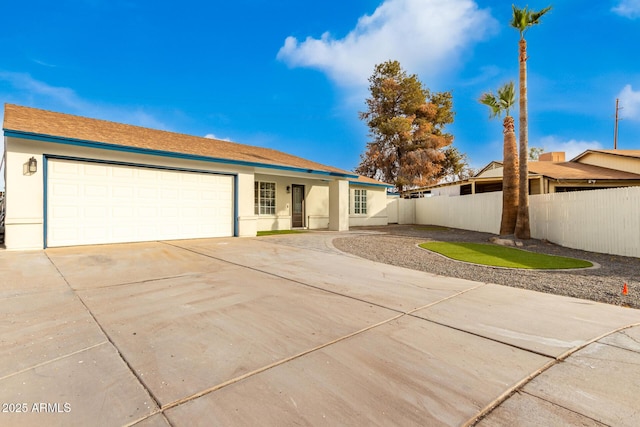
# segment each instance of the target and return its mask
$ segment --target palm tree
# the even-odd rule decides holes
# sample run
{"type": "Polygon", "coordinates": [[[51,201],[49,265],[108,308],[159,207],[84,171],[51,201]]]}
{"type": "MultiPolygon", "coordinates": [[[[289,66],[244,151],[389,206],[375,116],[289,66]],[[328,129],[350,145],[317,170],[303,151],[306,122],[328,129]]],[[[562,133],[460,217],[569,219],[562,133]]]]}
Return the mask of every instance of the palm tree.
{"type": "Polygon", "coordinates": [[[515,103],[515,91],[513,82],[509,82],[497,90],[497,95],[489,92],[483,94],[479,101],[490,108],[490,118],[500,117],[505,112],[505,117],[503,121],[504,144],[503,153],[503,193],[502,214],[500,230],[500,235],[509,235],[514,234],[518,211],[518,194],[519,188],[517,147],[514,126],[514,119],[510,115],[510,111],[515,103]]]}
{"type": "Polygon", "coordinates": [[[527,75],[526,62],[528,58],[526,41],[524,37],[525,32],[532,26],[539,24],[540,18],[550,10],[551,6],[543,9],[537,12],[531,10],[526,7],[520,9],[513,5],[513,17],[510,25],[520,32],[519,49],[519,106],[520,110],[519,115],[519,160],[520,158],[519,171],[519,197],[517,221],[515,231],[515,237],[523,239],[530,239],[529,211],[528,170],[528,123],[527,100],[527,75]]]}

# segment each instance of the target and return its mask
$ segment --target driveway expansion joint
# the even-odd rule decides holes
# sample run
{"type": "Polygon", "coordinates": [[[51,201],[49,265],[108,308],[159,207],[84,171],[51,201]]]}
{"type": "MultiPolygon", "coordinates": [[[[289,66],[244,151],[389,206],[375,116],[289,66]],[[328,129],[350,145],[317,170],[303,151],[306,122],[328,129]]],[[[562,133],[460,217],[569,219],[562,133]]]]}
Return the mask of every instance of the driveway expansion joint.
{"type": "MultiPolygon", "coordinates": [[[[194,394],[167,404],[163,405],[157,413],[165,411],[196,399],[264,372],[305,356],[330,346],[349,339],[374,329],[408,316],[414,317],[412,313],[435,305],[483,286],[486,284],[481,284],[478,286],[461,291],[442,299],[411,310],[406,312],[402,312],[388,319],[384,320],[328,342],[273,363],[236,377],[194,394]]],[[[425,319],[417,317],[419,319],[424,321],[425,319]]],[[[156,413],[148,415],[151,416],[156,413]]]]}
{"type": "Polygon", "coordinates": [[[555,358],[517,383],[488,405],[475,416],[462,425],[466,427],[474,426],[488,415],[516,392],[521,391],[523,387],[529,383],[534,379],[554,366],[563,362],[572,355],[588,346],[601,340],[611,335],[640,325],[640,323],[636,323],[617,328],[585,342],[584,343],[569,350],[555,358]]]}
{"type": "MultiPolygon", "coordinates": [[[[479,288],[483,287],[487,283],[481,283],[476,286],[460,291],[441,299],[405,312],[341,293],[329,290],[313,285],[277,275],[273,273],[264,271],[254,267],[247,266],[222,259],[187,248],[167,242],[162,242],[168,245],[176,247],[203,256],[272,276],[308,287],[354,300],[399,313],[392,317],[317,346],[298,353],[239,376],[228,380],[193,394],[163,405],[158,405],[159,409],[145,418],[150,417],[158,413],[163,413],[168,410],[189,402],[244,380],[315,352],[392,322],[396,321],[407,316],[416,318],[423,321],[428,320],[412,315],[416,312],[449,300],[479,288]]],[[[449,328],[447,325],[441,325],[449,328]]]]}
{"type": "Polygon", "coordinates": [[[141,284],[174,279],[186,277],[200,276],[206,273],[198,272],[196,273],[188,273],[171,276],[167,276],[148,279],[128,282],[100,285],[73,289],[76,291],[88,291],[100,289],[116,288],[119,287],[124,286],[141,284]]]}
{"type": "Polygon", "coordinates": [[[137,380],[153,401],[157,408],[161,406],[161,405],[157,397],[138,374],[130,363],[125,357],[109,335],[82,298],[71,286],[58,267],[45,251],[45,254],[61,276],[71,291],[83,306],[86,311],[91,317],[103,335],[115,350],[121,360],[127,367],[127,368],[137,380]]]}
{"type": "Polygon", "coordinates": [[[541,400],[551,405],[572,413],[584,418],[591,420],[600,425],[611,427],[613,427],[584,413],[578,412],[572,409],[558,403],[537,395],[527,391],[519,390],[514,393],[518,393],[532,397],[532,398],[541,400]]]}
{"type": "Polygon", "coordinates": [[[166,242],[162,243],[209,258],[243,268],[284,280],[288,282],[294,283],[321,291],[327,293],[347,298],[374,306],[382,308],[402,314],[406,314],[407,313],[397,309],[387,307],[383,305],[345,294],[327,289],[322,287],[286,277],[254,267],[244,265],[213,256],[193,249],[187,248],[166,242]]]}
{"type": "MultiPolygon", "coordinates": [[[[212,273],[209,271],[211,265],[216,268],[235,270],[240,277],[249,272],[252,277],[258,277],[265,280],[278,282],[287,291],[303,295],[312,294],[321,296],[322,298],[334,299],[328,295],[332,294],[338,297],[337,299],[351,299],[348,307],[366,304],[368,306],[363,309],[377,313],[375,317],[358,318],[358,322],[351,326],[334,331],[320,339],[305,341],[307,344],[297,345],[275,356],[281,360],[274,360],[273,358],[260,359],[259,363],[253,363],[244,369],[254,369],[240,376],[238,373],[245,370],[233,370],[222,376],[207,378],[205,381],[197,382],[193,387],[178,390],[165,398],[162,391],[157,391],[152,380],[147,377],[147,373],[137,375],[133,367],[139,365],[126,346],[121,345],[122,354],[114,342],[121,343],[116,333],[109,326],[109,320],[102,317],[102,305],[99,310],[96,304],[110,301],[111,291],[99,293],[100,298],[94,299],[89,291],[96,288],[87,288],[85,282],[80,281],[87,277],[101,278],[112,270],[105,270],[108,266],[100,265],[94,274],[83,274],[74,277],[76,267],[82,268],[82,265],[73,265],[74,258],[69,257],[59,260],[54,252],[47,256],[50,266],[47,266],[48,276],[55,277],[57,289],[65,295],[65,300],[71,300],[77,312],[82,314],[85,323],[92,330],[93,342],[99,342],[92,345],[91,341],[85,341],[67,351],[76,353],[90,350],[97,347],[101,353],[110,353],[110,360],[118,363],[123,373],[126,372],[127,383],[135,384],[135,388],[140,395],[145,394],[145,410],[128,419],[123,419],[119,424],[134,425],[151,421],[162,421],[162,417],[170,426],[169,416],[173,419],[180,420],[180,416],[192,414],[191,404],[187,404],[207,394],[221,391],[201,400],[205,406],[214,401],[222,400],[224,396],[233,396],[237,391],[235,386],[221,389],[242,382],[242,385],[237,385],[241,390],[250,387],[254,380],[259,383],[283,371],[289,372],[288,366],[307,363],[307,360],[315,360],[326,352],[349,348],[361,342],[360,340],[368,341],[369,338],[395,331],[396,328],[401,328],[408,324],[414,326],[423,323],[422,327],[429,328],[430,331],[437,329],[460,337],[459,331],[469,335],[464,342],[470,341],[482,345],[482,340],[490,348],[500,348],[508,354],[522,353],[528,363],[524,366],[518,365],[515,371],[510,371],[507,377],[499,376],[500,382],[495,384],[495,389],[490,395],[480,398],[473,397],[465,402],[473,405],[464,412],[462,419],[459,418],[455,424],[474,425],[511,397],[525,396],[524,399],[541,399],[535,395],[538,381],[544,382],[553,378],[556,375],[556,369],[547,372],[551,366],[559,365],[557,369],[560,371],[573,367],[574,362],[580,362],[584,356],[588,356],[592,350],[615,352],[618,354],[617,349],[623,349],[638,353],[635,342],[638,343],[635,331],[628,330],[628,328],[640,326],[640,323],[629,324],[639,321],[639,318],[616,310],[602,310],[602,307],[585,308],[587,314],[593,313],[593,315],[583,315],[573,318],[579,325],[584,325],[584,331],[567,334],[574,339],[564,339],[566,334],[554,334],[553,323],[550,328],[534,328],[536,335],[523,333],[528,331],[526,323],[521,335],[525,336],[524,342],[516,336],[514,345],[499,340],[507,340],[506,335],[494,335],[494,339],[481,334],[491,334],[485,330],[474,327],[469,322],[468,310],[459,313],[461,317],[459,320],[463,324],[450,320],[450,313],[447,316],[442,316],[442,312],[447,312],[450,308],[458,309],[458,303],[466,302],[462,305],[463,310],[469,306],[468,298],[456,298],[468,292],[473,291],[486,297],[485,293],[492,289],[490,284],[474,280],[475,283],[454,283],[453,287],[430,286],[431,282],[441,283],[434,273],[424,272],[426,275],[435,276],[432,278],[425,276],[417,281],[414,286],[412,276],[406,276],[406,281],[397,281],[403,285],[398,288],[398,292],[409,287],[429,289],[437,289],[429,299],[411,298],[407,301],[401,299],[398,305],[395,298],[390,299],[386,292],[397,292],[392,286],[381,293],[382,298],[374,291],[363,292],[357,287],[354,289],[347,280],[352,277],[345,268],[368,267],[368,264],[357,263],[349,259],[362,258],[342,252],[336,253],[321,249],[321,245],[330,245],[326,241],[331,235],[323,235],[319,243],[312,240],[308,243],[317,248],[306,248],[306,241],[297,241],[296,244],[288,245],[286,243],[264,240],[268,245],[255,243],[258,239],[246,239],[250,241],[247,244],[233,243],[238,255],[215,250],[218,246],[214,246],[214,250],[206,242],[202,247],[200,244],[190,245],[188,242],[154,242],[161,246],[156,246],[163,254],[165,251],[171,252],[170,263],[176,253],[176,263],[185,260],[185,267],[176,271],[171,264],[161,272],[154,268],[134,276],[140,280],[126,283],[115,283],[109,286],[99,286],[101,289],[149,282],[168,280],[166,287],[181,286],[183,281],[177,281],[175,285],[169,279],[188,277],[188,282],[198,281],[201,274],[203,277],[212,273]],[[526,336],[539,337],[558,337],[555,344],[556,350],[540,350],[552,354],[552,356],[534,352],[547,347],[539,347],[531,343],[533,351],[519,346],[527,342],[526,336]],[[295,270],[292,268],[297,265],[286,255],[298,251],[304,262],[308,258],[323,258],[311,267],[316,269],[310,271],[316,275],[306,276],[305,270],[295,270]],[[332,273],[332,280],[326,279],[322,276],[328,266],[335,262],[345,264],[344,274],[338,269],[332,273]],[[103,334],[101,337],[77,303],[80,302],[103,334]],[[603,333],[604,328],[619,328],[606,333],[585,343],[590,336],[603,333]],[[605,315],[612,311],[612,320],[602,323],[602,315],[597,314],[602,312],[605,315]],[[156,390],[160,399],[157,399],[142,380],[143,377],[150,387],[156,390]],[[192,270],[192,265],[203,266],[204,270],[192,270]],[[160,276],[172,276],[143,280],[155,274],[160,276]],[[72,288],[70,282],[84,287],[81,289],[72,288]],[[567,359],[580,350],[585,350],[569,360],[567,359]],[[269,253],[274,252],[278,256],[274,258],[269,257],[269,253]],[[162,248],[161,245],[168,245],[177,249],[162,248]],[[606,344],[610,349],[592,344],[606,344]],[[130,366],[124,355],[130,358],[132,364],[130,366]],[[414,305],[425,304],[423,306],[411,309],[414,305]],[[50,270],[51,266],[57,270],[57,274],[50,270]],[[155,399],[155,406],[147,399],[155,399]],[[158,403],[161,400],[166,403],[163,407],[158,403]],[[101,347],[108,342],[112,347],[101,347]],[[453,304],[446,303],[438,307],[438,304],[448,301],[453,304]],[[424,320],[436,326],[431,328],[424,320]],[[266,249],[267,254],[257,252],[266,249]],[[339,284],[339,286],[332,286],[333,281],[339,284]],[[604,338],[613,334],[617,334],[608,339],[604,338]],[[172,275],[181,271],[185,274],[172,275]],[[295,359],[301,359],[299,362],[292,363],[295,359]],[[418,286],[424,280],[425,286],[418,286]],[[492,397],[504,392],[495,399],[492,397]],[[292,277],[290,278],[280,276],[280,274],[292,277]],[[618,327],[621,323],[628,326],[618,327]],[[530,382],[539,377],[532,385],[530,382]],[[271,270],[276,274],[261,269],[271,270]],[[296,274],[289,274],[291,269],[296,274]],[[63,272],[69,276],[64,278],[63,272]],[[111,337],[105,331],[110,331],[111,337]],[[467,424],[462,424],[468,418],[467,424]],[[276,250],[269,246],[276,246],[276,250]],[[252,252],[255,248],[256,256],[252,252]],[[306,291],[302,287],[310,288],[306,291]],[[311,292],[311,288],[318,292],[311,292]],[[367,301],[370,298],[374,303],[367,301]],[[395,307],[393,310],[388,305],[395,307]],[[274,259],[281,261],[276,263],[274,259]],[[349,339],[354,338],[353,343],[349,339]],[[127,368],[121,365],[123,362],[127,368]],[[56,265],[53,260],[60,264],[56,265]],[[243,265],[242,263],[254,266],[243,265]],[[103,322],[100,324],[97,319],[103,322]],[[274,370],[268,373],[265,371],[274,370]]],[[[380,269],[374,271],[382,273],[370,277],[388,281],[388,284],[396,284],[396,275],[389,274],[389,281],[385,272],[388,270],[380,269]]],[[[123,265],[126,268],[137,268],[136,264],[128,261],[127,254],[120,253],[120,247],[114,248],[119,254],[113,258],[127,260],[123,265]]],[[[506,307],[509,313],[519,317],[527,313],[518,313],[517,303],[506,307]]],[[[588,304],[588,301],[565,301],[566,305],[559,305],[571,310],[574,306],[572,304],[588,304]]],[[[472,306],[472,310],[487,310],[487,313],[493,313],[492,306],[472,306]]],[[[132,275],[121,277],[111,280],[113,282],[125,282],[134,278],[132,275]]],[[[531,319],[539,318],[535,305],[530,305],[531,319]]],[[[127,287],[116,292],[124,299],[130,291],[127,287]]],[[[29,315],[31,308],[22,309],[15,311],[21,315],[29,315]]],[[[495,360],[488,363],[491,368],[502,369],[496,363],[501,363],[495,360]]],[[[32,363],[34,366],[21,370],[23,372],[38,366],[39,359],[34,359],[32,363]]],[[[47,299],[47,294],[39,291],[34,297],[47,299]]],[[[557,407],[571,406],[570,404],[549,402],[557,407]]],[[[411,288],[409,296],[420,294],[411,288]]],[[[115,306],[111,312],[117,318],[117,309],[115,306]]],[[[473,293],[468,295],[471,297],[471,305],[475,301],[473,293]]],[[[313,299],[309,299],[309,305],[316,305],[313,299]]],[[[39,369],[26,375],[39,374],[39,369]]],[[[137,302],[128,307],[135,310],[137,302]]],[[[192,406],[198,414],[198,404],[192,406]]],[[[380,264],[380,261],[370,260],[373,264],[380,264]]],[[[354,282],[353,285],[367,285],[366,281],[363,284],[354,282]]],[[[172,307],[170,299],[165,307],[172,307]]],[[[517,326],[507,327],[508,330],[514,330],[517,326]]],[[[600,415],[589,412],[593,418],[600,415]]],[[[570,314],[557,316],[562,319],[570,314]]],[[[58,358],[66,358],[72,354],[61,356],[58,358]]],[[[277,303],[277,298],[268,302],[277,303]]],[[[500,324],[509,319],[500,319],[500,324]]],[[[21,379],[22,377],[15,377],[12,381],[21,379]]],[[[157,351],[152,344],[151,351],[157,351]]],[[[230,304],[238,303],[232,299],[230,304]]],[[[485,421],[491,420],[495,413],[485,421]]],[[[625,352],[625,358],[628,359],[628,353],[625,352]]],[[[442,283],[450,283],[443,279],[442,283]]],[[[576,311],[583,314],[582,309],[576,311]]],[[[75,251],[70,251],[73,257],[75,251]]],[[[289,338],[288,334],[282,339],[289,338]]],[[[576,409],[571,412],[577,414],[576,409]]],[[[303,316],[306,312],[300,311],[303,316]]],[[[578,408],[577,411],[586,411],[578,408]]],[[[363,274],[363,278],[369,277],[363,274]]],[[[43,365],[53,361],[42,363],[43,365]]]]}
{"type": "Polygon", "coordinates": [[[50,364],[64,359],[84,352],[101,346],[110,343],[106,340],[95,344],[75,351],[70,353],[65,354],[38,364],[31,366],[4,376],[0,377],[0,381],[7,379],[12,377],[35,369],[41,367],[46,366],[50,364]]]}

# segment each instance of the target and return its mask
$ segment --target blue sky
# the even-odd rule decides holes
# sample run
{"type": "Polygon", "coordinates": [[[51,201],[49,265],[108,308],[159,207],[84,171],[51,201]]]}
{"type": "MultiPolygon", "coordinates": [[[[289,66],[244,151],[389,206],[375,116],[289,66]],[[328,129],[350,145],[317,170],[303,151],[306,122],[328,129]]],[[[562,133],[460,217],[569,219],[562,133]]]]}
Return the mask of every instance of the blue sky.
{"type": "MultiPolygon", "coordinates": [[[[0,27],[0,103],[10,103],[201,136],[208,136],[277,149],[348,170],[355,168],[368,140],[367,127],[357,118],[368,95],[368,79],[376,63],[398,59],[407,72],[417,75],[431,91],[452,91],[456,118],[448,129],[455,137],[454,145],[469,157],[472,166],[479,168],[502,156],[501,120],[489,120],[488,109],[477,101],[481,94],[518,77],[517,31],[510,27],[511,2],[475,0],[327,0],[319,2],[248,0],[223,1],[63,0],[9,1],[1,7],[4,19],[0,27]]],[[[640,149],[640,0],[581,1],[561,0],[552,3],[538,0],[517,5],[539,9],[553,3],[554,9],[527,33],[529,52],[529,145],[568,152],[569,158],[588,148],[613,148],[615,99],[620,97],[619,149],[640,149]]]]}

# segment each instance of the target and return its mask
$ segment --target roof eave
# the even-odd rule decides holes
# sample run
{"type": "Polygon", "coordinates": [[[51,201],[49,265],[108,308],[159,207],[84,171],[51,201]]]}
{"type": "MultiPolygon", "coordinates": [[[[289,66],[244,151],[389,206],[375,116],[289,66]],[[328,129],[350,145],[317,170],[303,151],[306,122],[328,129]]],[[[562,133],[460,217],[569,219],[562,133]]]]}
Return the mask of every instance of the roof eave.
{"type": "Polygon", "coordinates": [[[4,136],[23,139],[29,139],[46,142],[70,145],[91,148],[157,156],[209,162],[243,166],[264,168],[336,177],[345,178],[358,178],[358,175],[315,169],[303,168],[291,166],[229,159],[191,154],[119,145],[101,142],[85,140],[34,133],[3,128],[4,136]]]}
{"type": "Polygon", "coordinates": [[[394,188],[395,186],[393,185],[381,182],[380,183],[360,182],[356,180],[350,180],[349,183],[351,185],[374,187],[394,188]]]}

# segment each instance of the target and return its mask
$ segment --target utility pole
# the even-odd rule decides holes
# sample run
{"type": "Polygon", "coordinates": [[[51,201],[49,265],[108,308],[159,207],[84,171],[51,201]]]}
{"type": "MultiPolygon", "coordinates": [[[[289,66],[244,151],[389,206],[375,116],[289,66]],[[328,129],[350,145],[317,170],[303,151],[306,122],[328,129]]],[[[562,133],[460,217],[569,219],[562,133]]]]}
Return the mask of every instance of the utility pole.
{"type": "Polygon", "coordinates": [[[617,148],[618,128],[619,114],[619,100],[620,99],[616,98],[615,120],[614,133],[614,150],[618,149],[617,148]]]}

